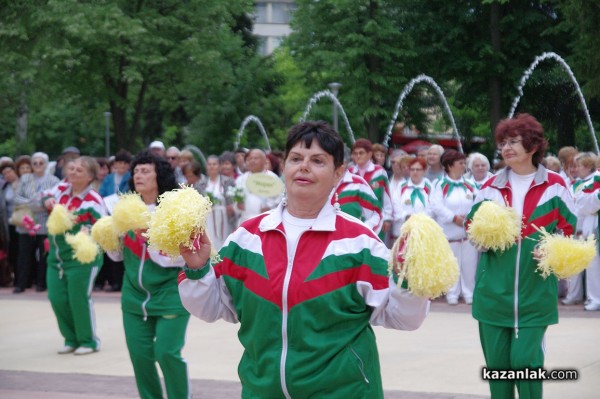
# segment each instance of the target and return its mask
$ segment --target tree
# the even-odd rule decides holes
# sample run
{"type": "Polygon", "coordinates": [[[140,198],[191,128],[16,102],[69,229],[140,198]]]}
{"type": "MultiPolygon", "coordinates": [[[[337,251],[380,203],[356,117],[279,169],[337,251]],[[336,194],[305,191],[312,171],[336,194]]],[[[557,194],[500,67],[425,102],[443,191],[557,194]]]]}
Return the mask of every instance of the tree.
{"type": "Polygon", "coordinates": [[[403,85],[416,75],[413,66],[416,54],[414,50],[413,39],[401,28],[407,23],[400,2],[383,0],[327,0],[316,2],[308,0],[297,1],[297,8],[291,22],[294,32],[290,35],[288,43],[292,55],[305,74],[306,86],[314,92],[325,89],[330,82],[338,82],[343,85],[339,98],[359,135],[378,143],[383,137],[398,95],[403,85]]]}

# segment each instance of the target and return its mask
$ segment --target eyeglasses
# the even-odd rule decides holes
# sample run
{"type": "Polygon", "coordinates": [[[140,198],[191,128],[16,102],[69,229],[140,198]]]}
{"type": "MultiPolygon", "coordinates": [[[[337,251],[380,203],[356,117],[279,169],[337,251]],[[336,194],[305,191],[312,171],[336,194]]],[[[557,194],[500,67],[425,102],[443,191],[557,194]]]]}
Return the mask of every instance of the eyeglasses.
{"type": "Polygon", "coordinates": [[[497,144],[498,149],[502,149],[506,146],[510,146],[508,147],[514,148],[515,145],[522,142],[522,139],[509,139],[511,140],[504,141],[497,144]]]}
{"type": "Polygon", "coordinates": [[[43,162],[32,162],[32,165],[35,166],[42,166],[46,164],[43,162]]]}
{"type": "Polygon", "coordinates": [[[176,156],[168,156],[167,159],[171,160],[175,160],[179,158],[176,156]]]}
{"type": "Polygon", "coordinates": [[[417,172],[424,171],[424,169],[422,168],[410,168],[409,171],[412,172],[417,172]]]}

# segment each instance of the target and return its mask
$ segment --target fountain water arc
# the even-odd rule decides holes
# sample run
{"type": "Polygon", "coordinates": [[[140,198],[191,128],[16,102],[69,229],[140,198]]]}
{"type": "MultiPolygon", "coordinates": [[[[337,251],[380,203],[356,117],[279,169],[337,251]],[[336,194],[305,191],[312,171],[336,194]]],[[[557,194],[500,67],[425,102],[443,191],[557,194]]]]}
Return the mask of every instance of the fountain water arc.
{"type": "Polygon", "coordinates": [[[306,107],[305,111],[303,115],[299,121],[304,122],[308,116],[314,104],[320,100],[321,98],[326,97],[330,99],[338,110],[340,111],[342,116],[352,144],[354,144],[355,140],[354,134],[349,122],[348,118],[341,104],[335,95],[331,91],[327,90],[323,90],[314,94],[309,100],[306,107]]]}
{"type": "Polygon", "coordinates": [[[416,84],[421,83],[426,83],[433,88],[440,99],[443,103],[445,111],[450,119],[453,129],[453,135],[455,135],[457,140],[459,152],[463,153],[461,138],[452,113],[448,103],[444,94],[433,78],[423,74],[421,74],[414,78],[406,84],[400,94],[396,104],[392,118],[389,124],[382,144],[387,148],[392,135],[392,131],[400,110],[402,108],[404,99],[413,89],[416,84]]]}
{"type": "Polygon", "coordinates": [[[248,115],[242,122],[238,131],[237,137],[234,146],[235,151],[239,146],[241,138],[244,132],[246,127],[250,122],[254,122],[258,127],[262,136],[265,139],[267,151],[270,153],[271,149],[268,137],[265,129],[260,119],[253,115],[248,115]]]}
{"type": "Polygon", "coordinates": [[[508,119],[513,117],[520,100],[523,95],[523,88],[529,78],[539,63],[548,59],[552,59],[559,63],[567,72],[572,82],[575,86],[583,109],[590,132],[592,136],[595,148],[596,154],[600,154],[600,150],[598,144],[594,129],[584,96],[578,83],[570,67],[562,57],[553,52],[545,52],[535,58],[531,65],[522,75],[518,89],[518,94],[514,99],[509,112],[508,119]]]}

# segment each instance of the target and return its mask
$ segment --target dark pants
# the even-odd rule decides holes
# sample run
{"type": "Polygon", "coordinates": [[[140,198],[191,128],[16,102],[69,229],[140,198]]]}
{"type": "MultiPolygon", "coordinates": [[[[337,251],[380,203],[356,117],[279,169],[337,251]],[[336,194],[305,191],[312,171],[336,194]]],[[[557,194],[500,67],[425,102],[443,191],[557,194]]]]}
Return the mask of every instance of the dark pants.
{"type": "Polygon", "coordinates": [[[106,254],[104,254],[103,261],[103,266],[98,275],[96,279],[95,286],[102,289],[107,281],[112,290],[120,290],[122,284],[124,272],[124,266],[123,261],[114,261],[106,254]]]}
{"type": "Polygon", "coordinates": [[[44,241],[47,235],[39,235],[31,236],[28,234],[19,234],[19,253],[17,263],[17,273],[18,275],[16,287],[24,290],[28,285],[31,275],[35,272],[35,283],[38,290],[46,290],[46,254],[44,248],[44,241]]]}
{"type": "Polygon", "coordinates": [[[13,225],[9,225],[8,228],[9,232],[8,253],[8,260],[9,266],[12,270],[14,274],[14,278],[13,285],[17,286],[18,275],[17,268],[19,248],[19,235],[16,231],[16,227],[13,225]]]}

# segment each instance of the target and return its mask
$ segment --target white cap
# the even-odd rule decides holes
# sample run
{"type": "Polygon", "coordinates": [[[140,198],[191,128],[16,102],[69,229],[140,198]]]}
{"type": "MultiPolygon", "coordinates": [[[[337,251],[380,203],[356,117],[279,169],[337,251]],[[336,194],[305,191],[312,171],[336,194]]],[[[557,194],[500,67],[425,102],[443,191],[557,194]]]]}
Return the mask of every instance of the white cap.
{"type": "Polygon", "coordinates": [[[165,150],[165,147],[162,141],[159,141],[157,140],[150,143],[149,148],[159,148],[163,150],[165,150]]]}

